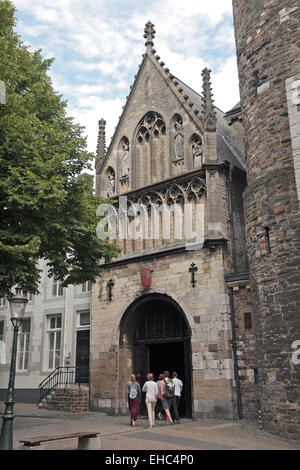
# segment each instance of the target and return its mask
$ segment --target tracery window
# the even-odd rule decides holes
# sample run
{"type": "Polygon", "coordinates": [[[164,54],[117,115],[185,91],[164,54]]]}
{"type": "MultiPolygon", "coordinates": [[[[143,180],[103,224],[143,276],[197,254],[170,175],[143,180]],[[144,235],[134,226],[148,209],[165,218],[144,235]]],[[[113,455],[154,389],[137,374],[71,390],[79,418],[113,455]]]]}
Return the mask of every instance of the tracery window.
{"type": "Polygon", "coordinates": [[[133,170],[133,187],[141,187],[158,182],[165,178],[168,170],[168,162],[166,150],[166,127],[165,122],[161,115],[153,111],[146,114],[138,124],[135,138],[133,160],[132,166],[133,170]]]}
{"type": "Polygon", "coordinates": [[[165,124],[161,116],[154,112],[149,112],[145,117],[140,125],[137,135],[137,139],[140,144],[150,141],[150,136],[158,137],[166,134],[166,129],[165,124]]]}

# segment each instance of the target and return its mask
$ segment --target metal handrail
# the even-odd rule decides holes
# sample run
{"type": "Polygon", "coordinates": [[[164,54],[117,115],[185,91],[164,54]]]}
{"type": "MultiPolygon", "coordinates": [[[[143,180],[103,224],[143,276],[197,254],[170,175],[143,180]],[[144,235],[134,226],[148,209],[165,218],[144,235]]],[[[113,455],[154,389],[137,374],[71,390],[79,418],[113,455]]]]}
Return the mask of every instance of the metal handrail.
{"type": "Polygon", "coordinates": [[[63,367],[58,367],[47,376],[39,385],[40,395],[39,402],[41,402],[45,396],[49,395],[48,394],[59,386],[64,386],[65,390],[67,386],[72,385],[76,383],[80,386],[78,387],[81,388],[80,379],[76,381],[76,374],[79,368],[75,366],[61,366],[63,367]]]}
{"type": "Polygon", "coordinates": [[[61,367],[58,367],[50,373],[39,385],[38,388],[39,388],[43,387],[44,383],[45,382],[51,379],[51,376],[55,374],[60,368],[61,367]]]}

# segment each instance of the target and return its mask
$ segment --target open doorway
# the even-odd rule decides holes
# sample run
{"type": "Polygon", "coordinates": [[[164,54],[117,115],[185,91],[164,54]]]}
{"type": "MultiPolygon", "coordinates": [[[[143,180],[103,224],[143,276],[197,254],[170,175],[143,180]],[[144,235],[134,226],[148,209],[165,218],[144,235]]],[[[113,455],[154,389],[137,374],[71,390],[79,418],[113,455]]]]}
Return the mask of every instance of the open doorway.
{"type": "Polygon", "coordinates": [[[185,390],[186,384],[184,360],[184,342],[173,342],[161,344],[154,344],[148,345],[149,351],[149,371],[153,373],[156,381],[160,373],[162,373],[167,370],[170,372],[170,378],[175,370],[178,374],[178,378],[183,382],[184,387],[180,404],[179,413],[181,417],[186,416],[185,390]]]}
{"type": "MultiPolygon", "coordinates": [[[[182,417],[192,418],[192,375],[190,345],[190,331],[184,314],[178,305],[168,297],[163,295],[153,294],[154,295],[145,296],[135,305],[131,307],[131,311],[125,319],[124,327],[123,331],[132,345],[133,372],[136,376],[141,388],[147,379],[146,377],[149,372],[153,373],[156,381],[159,374],[166,370],[171,374],[175,370],[183,383],[183,392],[180,407],[180,413],[182,417]]],[[[146,414],[146,409],[143,396],[142,404],[140,409],[142,414],[146,414]]]]}
{"type": "Polygon", "coordinates": [[[84,383],[89,383],[89,330],[83,330],[81,331],[77,331],[76,340],[76,373],[75,382],[83,384],[84,383]]]}

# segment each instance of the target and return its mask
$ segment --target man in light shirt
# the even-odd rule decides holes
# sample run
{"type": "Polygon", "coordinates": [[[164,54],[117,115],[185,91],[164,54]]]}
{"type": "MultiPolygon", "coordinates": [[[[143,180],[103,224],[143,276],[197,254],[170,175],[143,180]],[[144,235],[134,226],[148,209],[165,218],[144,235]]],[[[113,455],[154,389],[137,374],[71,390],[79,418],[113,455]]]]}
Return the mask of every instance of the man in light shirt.
{"type": "MultiPolygon", "coordinates": [[[[179,408],[181,396],[181,393],[183,388],[183,384],[181,380],[177,378],[179,377],[178,376],[177,372],[173,372],[172,377],[173,375],[173,381],[175,385],[175,395],[176,407],[178,411],[178,417],[179,415],[179,408]]],[[[180,419],[176,420],[177,423],[180,423],[180,419]]]]}

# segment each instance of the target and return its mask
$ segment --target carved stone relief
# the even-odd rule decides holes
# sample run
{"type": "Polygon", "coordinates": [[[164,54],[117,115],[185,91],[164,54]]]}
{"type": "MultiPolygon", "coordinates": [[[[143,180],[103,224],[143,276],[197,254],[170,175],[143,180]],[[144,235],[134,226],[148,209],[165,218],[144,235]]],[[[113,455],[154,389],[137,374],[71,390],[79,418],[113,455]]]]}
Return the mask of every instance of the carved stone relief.
{"type": "Polygon", "coordinates": [[[108,173],[107,191],[107,197],[108,197],[112,198],[115,193],[115,172],[112,167],[109,167],[108,170],[107,175],[108,173]]]}
{"type": "Polygon", "coordinates": [[[121,178],[125,178],[128,177],[129,173],[129,142],[127,138],[123,138],[122,146],[121,173],[121,178]]]}
{"type": "Polygon", "coordinates": [[[183,130],[183,126],[182,119],[178,114],[175,118],[174,123],[174,129],[175,133],[174,140],[174,155],[175,161],[180,160],[184,158],[184,137],[182,132],[183,130]]]}
{"type": "Polygon", "coordinates": [[[195,168],[199,168],[202,166],[203,160],[203,148],[202,141],[200,137],[200,136],[195,135],[192,139],[191,144],[191,148],[193,159],[193,167],[195,168]]]}

